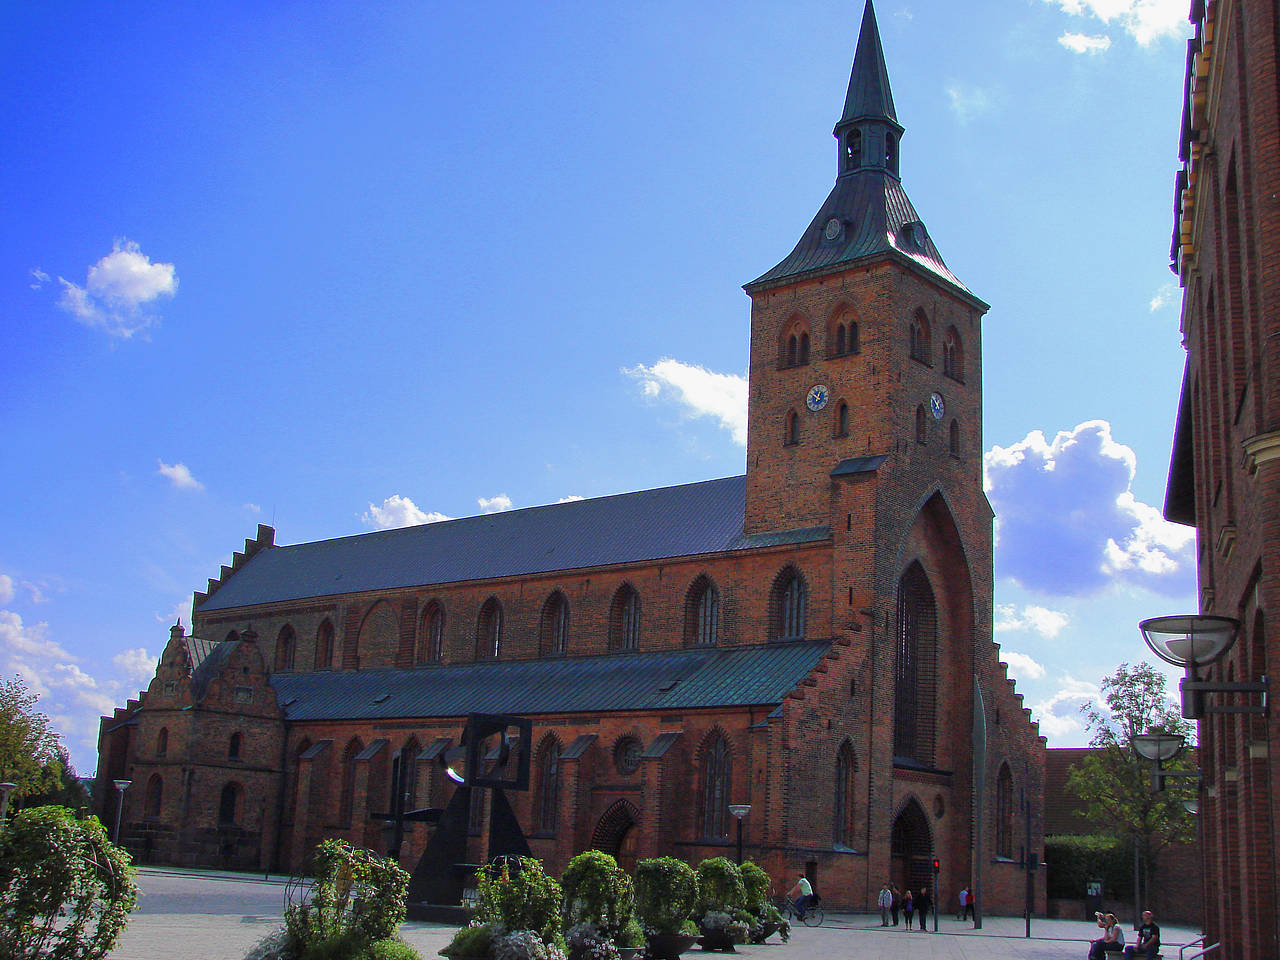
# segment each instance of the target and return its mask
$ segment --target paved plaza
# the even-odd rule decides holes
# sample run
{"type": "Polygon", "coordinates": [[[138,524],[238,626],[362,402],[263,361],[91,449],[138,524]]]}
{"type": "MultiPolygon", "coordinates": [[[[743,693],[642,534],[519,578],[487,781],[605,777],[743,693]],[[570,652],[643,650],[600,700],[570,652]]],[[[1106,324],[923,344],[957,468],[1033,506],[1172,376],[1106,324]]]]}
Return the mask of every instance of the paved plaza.
{"type": "MultiPolygon", "coordinates": [[[[110,960],[241,960],[255,942],[281,924],[286,886],[282,877],[141,867],[139,906],[110,960]]],[[[909,958],[942,958],[946,960],[1085,960],[1088,940],[1097,933],[1092,923],[1058,920],[1032,920],[1032,938],[1026,939],[1023,918],[987,917],[980,932],[948,915],[939,918],[938,933],[913,931],[881,927],[878,915],[829,914],[822,928],[808,928],[795,923],[790,943],[738,947],[738,955],[749,960],[902,960],[909,958]]],[[[400,929],[404,938],[430,960],[450,941],[455,927],[431,923],[407,923],[400,929]]],[[[1198,930],[1164,925],[1165,960],[1177,960],[1179,946],[1198,936],[1198,930]]],[[[685,956],[693,959],[704,955],[696,948],[685,956]]]]}

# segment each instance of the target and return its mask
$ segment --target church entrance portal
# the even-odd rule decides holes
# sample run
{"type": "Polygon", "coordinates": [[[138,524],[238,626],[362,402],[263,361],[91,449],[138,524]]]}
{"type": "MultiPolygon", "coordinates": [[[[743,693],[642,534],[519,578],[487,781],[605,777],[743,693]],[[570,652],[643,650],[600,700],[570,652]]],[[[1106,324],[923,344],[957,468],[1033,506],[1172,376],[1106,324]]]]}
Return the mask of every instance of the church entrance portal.
{"type": "Polygon", "coordinates": [[[635,807],[626,800],[619,800],[609,807],[600,820],[592,836],[590,847],[611,854],[617,861],[619,866],[629,875],[635,871],[639,833],[635,827],[638,816],[635,807]]]}
{"type": "Polygon", "coordinates": [[[903,891],[910,888],[917,897],[921,888],[930,886],[932,879],[932,842],[927,819],[916,799],[910,799],[894,822],[891,837],[891,867],[892,881],[903,891]]]}

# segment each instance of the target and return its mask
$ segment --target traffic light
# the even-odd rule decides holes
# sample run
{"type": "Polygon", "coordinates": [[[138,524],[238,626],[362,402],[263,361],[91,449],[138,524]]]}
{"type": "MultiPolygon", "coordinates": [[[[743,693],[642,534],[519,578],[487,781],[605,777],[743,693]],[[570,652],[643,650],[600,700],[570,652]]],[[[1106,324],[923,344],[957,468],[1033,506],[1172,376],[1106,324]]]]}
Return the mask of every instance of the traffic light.
{"type": "Polygon", "coordinates": [[[938,858],[934,858],[932,865],[933,871],[936,874],[940,872],[940,861],[938,858]]]}

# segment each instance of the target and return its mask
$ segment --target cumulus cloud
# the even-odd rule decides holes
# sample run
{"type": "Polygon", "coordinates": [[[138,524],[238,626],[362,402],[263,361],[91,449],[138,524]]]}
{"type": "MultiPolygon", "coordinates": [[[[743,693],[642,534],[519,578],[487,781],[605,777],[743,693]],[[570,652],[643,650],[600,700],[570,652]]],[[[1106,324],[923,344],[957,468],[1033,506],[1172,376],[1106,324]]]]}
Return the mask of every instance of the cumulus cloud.
{"type": "Polygon", "coordinates": [[[0,603],[6,603],[12,600],[14,593],[14,586],[12,578],[4,574],[0,574],[0,603]]]}
{"type": "Polygon", "coordinates": [[[1171,304],[1178,302],[1178,293],[1179,289],[1177,284],[1171,282],[1161,286],[1149,302],[1149,308],[1150,312],[1155,312],[1171,304]]]}
{"type": "Polygon", "coordinates": [[[698,365],[689,364],[670,358],[663,358],[651,366],[640,364],[622,370],[640,384],[643,395],[653,400],[666,399],[673,400],[689,418],[710,417],[729,433],[736,444],[745,447],[747,436],[747,382],[743,376],[717,373],[698,365]]]}
{"type": "Polygon", "coordinates": [[[1015,604],[999,604],[996,608],[996,620],[993,629],[998,632],[1009,631],[1028,631],[1036,633],[1046,639],[1054,639],[1069,622],[1068,616],[1064,613],[1036,605],[1026,605],[1020,611],[1015,604]]]}
{"type": "Polygon", "coordinates": [[[951,109],[961,124],[967,123],[971,120],[990,111],[993,105],[992,97],[986,90],[970,85],[952,82],[946,89],[951,109]]]}
{"type": "Polygon", "coordinates": [[[1031,705],[1033,717],[1040,725],[1041,733],[1052,739],[1083,738],[1085,723],[1081,712],[1084,707],[1102,702],[1098,685],[1066,675],[1059,682],[1059,689],[1044,700],[1031,705]]]}
{"type": "Polygon", "coordinates": [[[403,527],[448,520],[452,518],[438,511],[424,512],[409,498],[397,494],[385,499],[380,507],[370,502],[367,512],[362,516],[362,522],[379,530],[403,527]]]}
{"type": "Polygon", "coordinates": [[[129,339],[145,332],[161,320],[155,309],[160,299],[174,296],[179,282],[172,263],[153,263],[148,256],[142,253],[138,244],[126,239],[117,239],[112,251],[89,268],[84,286],[58,277],[64,291],[57,304],[82,324],[121,339],[129,339]]]}
{"type": "Polygon", "coordinates": [[[1036,680],[1045,676],[1046,668],[1031,656],[1014,651],[1003,651],[1002,656],[1008,667],[1008,674],[1018,680],[1036,680]]]}
{"type": "Polygon", "coordinates": [[[158,658],[150,654],[143,648],[137,648],[122,651],[113,656],[111,662],[125,677],[129,681],[137,684],[141,687],[145,687],[154,676],[158,658]]]}
{"type": "Polygon", "coordinates": [[[997,574],[1014,579],[1025,587],[1053,594],[1081,596],[1094,593],[1117,581],[1176,597],[1194,589],[1194,530],[1164,521],[1157,509],[1136,499],[1130,488],[1138,465],[1132,449],[1113,440],[1109,422],[1095,419],[1058,433],[1051,444],[1039,430],[1007,448],[994,446],[984,458],[985,485],[997,518],[997,574]]]}
{"type": "Polygon", "coordinates": [[[176,489],[203,490],[203,484],[196,480],[187,466],[180,462],[170,465],[158,460],[158,474],[168,479],[176,489]]]}
{"type": "Polygon", "coordinates": [[[565,503],[581,501],[585,498],[579,495],[578,495],[568,495],[557,500],[557,503],[565,503]]]}
{"type": "Polygon", "coordinates": [[[1147,46],[1160,39],[1183,36],[1187,30],[1188,8],[1187,0],[1044,0],[1057,6],[1069,15],[1096,19],[1107,25],[1114,24],[1134,38],[1140,45],[1147,46]]]}
{"type": "Polygon", "coordinates": [[[1090,35],[1066,31],[1058,39],[1059,44],[1075,53],[1084,54],[1095,54],[1103,52],[1109,49],[1112,42],[1110,37],[1106,35],[1090,35]]]}
{"type": "Polygon", "coordinates": [[[508,511],[513,508],[513,503],[509,496],[504,493],[502,493],[490,498],[481,497],[477,499],[477,503],[484,514],[490,514],[508,511]]]}

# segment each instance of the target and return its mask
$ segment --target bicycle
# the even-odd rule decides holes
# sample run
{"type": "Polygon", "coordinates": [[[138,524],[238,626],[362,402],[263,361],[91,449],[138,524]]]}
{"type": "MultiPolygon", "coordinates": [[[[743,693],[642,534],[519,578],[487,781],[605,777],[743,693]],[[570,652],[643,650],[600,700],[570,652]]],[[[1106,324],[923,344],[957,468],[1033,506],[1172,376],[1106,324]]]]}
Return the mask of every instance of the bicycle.
{"type": "Polygon", "coordinates": [[[815,894],[813,901],[807,907],[803,915],[799,915],[794,902],[791,898],[787,898],[782,908],[783,915],[788,919],[797,918],[807,926],[814,927],[821,926],[825,918],[825,914],[821,904],[821,897],[815,894]]]}

